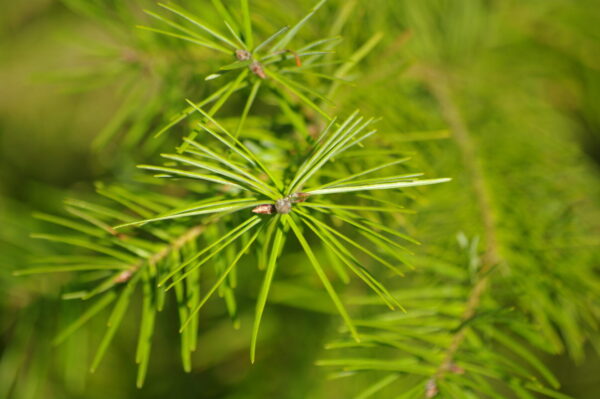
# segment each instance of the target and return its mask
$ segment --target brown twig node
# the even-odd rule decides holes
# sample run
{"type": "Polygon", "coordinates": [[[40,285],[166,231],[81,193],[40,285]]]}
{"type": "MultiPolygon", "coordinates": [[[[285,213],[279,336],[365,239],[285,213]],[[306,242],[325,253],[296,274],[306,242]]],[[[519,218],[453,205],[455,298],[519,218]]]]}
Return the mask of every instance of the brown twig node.
{"type": "Polygon", "coordinates": [[[275,202],[275,208],[278,214],[288,214],[292,209],[292,202],[289,197],[285,197],[285,198],[280,199],[275,202]]]}
{"type": "Polygon", "coordinates": [[[236,57],[239,61],[243,61],[250,60],[252,56],[250,52],[247,51],[242,49],[239,49],[235,51],[235,55],[236,57]]]}
{"type": "Polygon", "coordinates": [[[293,203],[299,203],[304,202],[310,194],[301,192],[299,193],[295,193],[275,201],[275,204],[262,204],[255,207],[252,211],[253,213],[262,214],[287,214],[291,212],[293,203]]]}

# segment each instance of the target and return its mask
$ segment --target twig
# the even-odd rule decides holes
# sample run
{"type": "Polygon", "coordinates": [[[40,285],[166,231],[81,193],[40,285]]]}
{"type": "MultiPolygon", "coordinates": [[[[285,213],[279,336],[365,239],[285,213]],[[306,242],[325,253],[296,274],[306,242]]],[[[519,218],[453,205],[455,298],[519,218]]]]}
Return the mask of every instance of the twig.
{"type": "MultiPolygon", "coordinates": [[[[490,194],[486,186],[483,171],[477,156],[477,152],[468,129],[452,97],[449,86],[447,74],[433,68],[420,68],[418,72],[439,104],[442,114],[452,131],[460,152],[467,172],[472,183],[475,197],[483,226],[485,242],[485,249],[481,259],[481,267],[478,272],[477,280],[470,293],[461,319],[463,322],[470,319],[474,316],[489,283],[492,268],[500,262],[496,228],[493,213],[490,194]]],[[[466,328],[462,328],[454,334],[441,364],[431,381],[434,385],[436,380],[442,379],[447,372],[454,369],[453,361],[466,335],[466,328]]],[[[427,398],[433,397],[437,393],[437,389],[427,389],[427,398]]]]}
{"type": "MultiPolygon", "coordinates": [[[[194,226],[185,232],[170,244],[166,245],[159,251],[152,255],[150,258],[142,260],[129,268],[121,272],[115,276],[115,283],[122,283],[127,281],[145,264],[155,264],[161,261],[172,252],[176,251],[183,247],[187,243],[198,237],[205,229],[210,222],[194,226]]],[[[211,222],[217,221],[214,218],[211,222]]]]}

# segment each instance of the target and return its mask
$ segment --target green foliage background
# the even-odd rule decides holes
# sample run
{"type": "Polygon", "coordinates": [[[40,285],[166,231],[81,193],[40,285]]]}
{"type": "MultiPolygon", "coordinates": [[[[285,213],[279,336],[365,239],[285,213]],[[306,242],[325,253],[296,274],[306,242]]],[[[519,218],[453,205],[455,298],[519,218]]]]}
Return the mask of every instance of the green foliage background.
{"type": "MultiPolygon", "coordinates": [[[[529,321],[541,338],[524,343],[558,377],[561,392],[577,398],[597,398],[600,394],[598,349],[600,230],[600,50],[600,10],[593,0],[466,1],[438,0],[329,0],[302,29],[292,48],[329,35],[342,35],[334,55],[349,67],[325,66],[325,73],[335,72],[352,83],[331,86],[311,76],[308,85],[332,98],[323,109],[346,115],[357,108],[367,115],[381,116],[378,137],[361,150],[411,157],[411,170],[424,171],[428,177],[450,176],[453,182],[388,197],[417,212],[398,216],[397,225],[424,244],[410,247],[416,269],[401,279],[378,273],[407,309],[408,326],[426,336],[430,312],[437,312],[449,320],[458,320],[477,281],[476,271],[492,252],[498,264],[489,275],[474,328],[490,319],[501,325],[504,319],[529,321]]],[[[64,197],[94,199],[94,181],[130,183],[137,179],[136,163],[157,162],[159,152],[173,151],[185,126],[154,140],[151,134],[187,105],[185,99],[201,100],[218,87],[219,80],[203,80],[228,62],[216,53],[136,30],[135,25],[155,26],[142,9],[158,10],[153,2],[31,0],[0,3],[0,304],[0,398],[164,398],[350,398],[386,375],[385,371],[368,371],[349,378],[327,379],[348,364],[333,361],[355,356],[338,347],[345,345],[342,323],[322,289],[302,270],[309,268],[297,245],[284,254],[281,265],[291,265],[274,284],[262,324],[258,360],[253,366],[247,358],[259,276],[245,275],[237,293],[241,328],[234,329],[221,301],[212,301],[201,316],[200,334],[191,373],[181,371],[177,329],[179,325],[174,305],[160,314],[146,385],[137,390],[134,358],[139,321],[135,310],[129,312],[101,367],[92,375],[87,370],[105,328],[105,318],[95,318],[58,348],[50,344],[58,332],[89,307],[84,303],[59,300],[71,276],[13,277],[12,272],[29,266],[35,256],[55,252],[57,247],[28,237],[48,227],[31,217],[32,212],[61,213],[64,197]],[[321,358],[335,367],[315,366],[321,358]]],[[[250,0],[253,23],[265,39],[275,28],[295,23],[315,5],[313,0],[250,0]]],[[[344,292],[354,317],[385,327],[385,308],[370,308],[373,299],[352,283],[344,292]]],[[[224,31],[212,1],[178,1],[224,31]]],[[[277,108],[269,102],[259,105],[247,122],[258,134],[277,108]]],[[[510,355],[493,341],[466,340],[465,352],[510,355]]],[[[226,121],[239,116],[246,97],[233,97],[216,116],[226,121]]],[[[389,385],[372,397],[397,398],[416,382],[403,380],[389,385]]],[[[367,348],[368,357],[393,360],[399,353],[389,348],[367,348]]],[[[491,383],[499,397],[514,397],[505,387],[491,383]]],[[[439,335],[444,348],[452,334],[439,335]]],[[[517,366],[528,362],[517,357],[517,366]]]]}

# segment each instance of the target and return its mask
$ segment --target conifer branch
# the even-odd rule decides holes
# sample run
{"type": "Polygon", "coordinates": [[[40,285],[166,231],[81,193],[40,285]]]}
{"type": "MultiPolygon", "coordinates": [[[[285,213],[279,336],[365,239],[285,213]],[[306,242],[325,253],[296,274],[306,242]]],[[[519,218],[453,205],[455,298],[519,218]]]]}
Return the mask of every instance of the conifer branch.
{"type": "MultiPolygon", "coordinates": [[[[148,372],[151,352],[173,352],[165,318],[176,318],[182,369],[191,373],[193,361],[217,363],[247,347],[251,363],[262,363],[240,390],[265,379],[259,373],[285,374],[272,368],[326,339],[334,357],[316,363],[338,369],[334,378],[366,373],[356,383],[340,385],[334,396],[357,399],[441,397],[445,398],[564,397],[559,380],[536,351],[553,355],[566,350],[575,361],[583,359],[590,341],[598,350],[597,254],[585,246],[595,234],[595,207],[583,206],[592,179],[586,179],[578,151],[557,138],[556,118],[537,91],[528,98],[510,90],[520,77],[493,73],[514,40],[522,52],[533,32],[524,6],[502,8],[502,15],[520,14],[516,25],[502,26],[494,21],[495,2],[361,2],[357,0],[297,0],[297,7],[282,9],[270,0],[175,0],[175,4],[159,4],[142,16],[137,2],[63,0],[74,12],[101,23],[108,32],[82,40],[87,55],[70,79],[78,91],[110,86],[114,107],[90,116],[90,121],[113,114],[95,138],[84,136],[105,157],[98,175],[116,184],[96,184],[97,194],[111,201],[67,201],[67,217],[37,212],[34,218],[53,224],[44,230],[5,209],[0,195],[0,246],[0,263],[14,275],[67,273],[43,282],[44,291],[24,287],[41,285],[33,278],[14,290],[12,280],[0,278],[9,300],[0,305],[3,329],[0,352],[0,397],[31,396],[45,373],[27,371],[41,363],[58,371],[64,364],[84,379],[88,335],[102,323],[103,333],[90,364],[95,371],[120,332],[136,332],[137,387],[141,387],[148,372]],[[339,331],[293,325],[294,334],[286,334],[284,356],[273,350],[281,339],[281,309],[272,302],[338,317],[339,331]],[[48,299],[68,277],[66,299],[81,299],[60,306],[78,306],[55,323],[49,323],[48,299]],[[58,361],[31,362],[45,336],[56,337],[58,361]],[[232,340],[220,327],[223,316],[231,318],[231,328],[248,332],[246,340],[232,340]],[[466,183],[429,191],[420,186],[445,182],[436,176],[442,172],[466,183]],[[44,316],[29,316],[13,331],[11,310],[26,308],[44,316]],[[429,172],[426,177],[404,164],[408,153],[429,172]],[[494,35],[493,42],[485,44],[487,23],[510,35],[494,35]],[[454,147],[431,141],[447,137],[453,131],[454,147]],[[133,159],[145,172],[133,175],[127,169],[133,159]],[[535,120],[525,121],[528,105],[537,106],[535,120]],[[460,85],[463,72],[473,73],[472,85],[460,85]],[[360,25],[349,26],[352,11],[360,11],[360,25]],[[401,73],[416,64],[417,81],[401,73]],[[33,257],[61,245],[61,254],[33,257]],[[63,332],[44,330],[43,324],[58,324],[63,332]],[[21,234],[45,240],[30,243],[17,237],[21,234]],[[476,98],[480,105],[467,108],[461,103],[476,98]],[[510,274],[497,271],[504,262],[511,265],[510,274]],[[375,138],[375,121],[386,131],[375,138]],[[471,238],[461,230],[478,232],[471,238]],[[485,144],[498,146],[487,153],[485,144]],[[510,98],[510,108],[499,101],[510,98]]],[[[23,148],[10,148],[9,165],[27,163],[45,142],[34,136],[23,148]]],[[[21,186],[24,201],[52,208],[51,198],[27,198],[29,176],[9,167],[2,173],[21,186]]],[[[573,41],[578,72],[591,66],[585,41],[573,41]]],[[[238,396],[237,388],[227,379],[226,395],[238,396]]],[[[103,370],[102,381],[109,381],[116,368],[103,370]]],[[[41,394],[69,397],[69,389],[41,394]]],[[[289,372],[306,372],[295,364],[289,372]]]]}
{"type": "Polygon", "coordinates": [[[122,282],[126,281],[141,268],[144,264],[154,265],[160,262],[172,253],[180,250],[188,243],[194,240],[204,232],[208,224],[216,222],[218,219],[215,218],[210,221],[199,224],[187,230],[173,241],[167,244],[160,250],[147,259],[142,260],[119,274],[116,278],[117,282],[122,282]]]}

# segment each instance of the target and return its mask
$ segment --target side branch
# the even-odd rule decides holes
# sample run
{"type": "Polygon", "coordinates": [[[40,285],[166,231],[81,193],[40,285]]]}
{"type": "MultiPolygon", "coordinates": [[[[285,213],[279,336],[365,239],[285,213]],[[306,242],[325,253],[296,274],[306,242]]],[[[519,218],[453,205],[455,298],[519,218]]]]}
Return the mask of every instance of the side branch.
{"type": "Polygon", "coordinates": [[[166,245],[160,250],[147,259],[144,259],[121,272],[115,276],[115,283],[122,283],[127,281],[145,264],[156,264],[168,256],[172,252],[178,251],[180,249],[187,243],[197,238],[206,228],[207,224],[201,224],[193,227],[188,230],[171,243],[166,245]]]}
{"type": "MultiPolygon", "coordinates": [[[[468,129],[452,97],[447,75],[439,70],[428,68],[421,68],[418,72],[439,104],[442,114],[452,131],[457,144],[468,175],[472,185],[482,224],[485,242],[485,249],[481,259],[481,267],[478,272],[477,281],[470,292],[465,309],[461,317],[462,321],[470,320],[475,314],[489,283],[492,268],[499,263],[500,259],[498,248],[498,241],[491,200],[491,196],[485,182],[483,170],[478,158],[476,149],[468,129]]],[[[435,396],[437,389],[435,381],[443,378],[446,373],[455,369],[453,362],[455,356],[466,336],[466,329],[462,328],[454,334],[441,364],[432,380],[428,383],[427,392],[427,398],[435,396]]]]}

